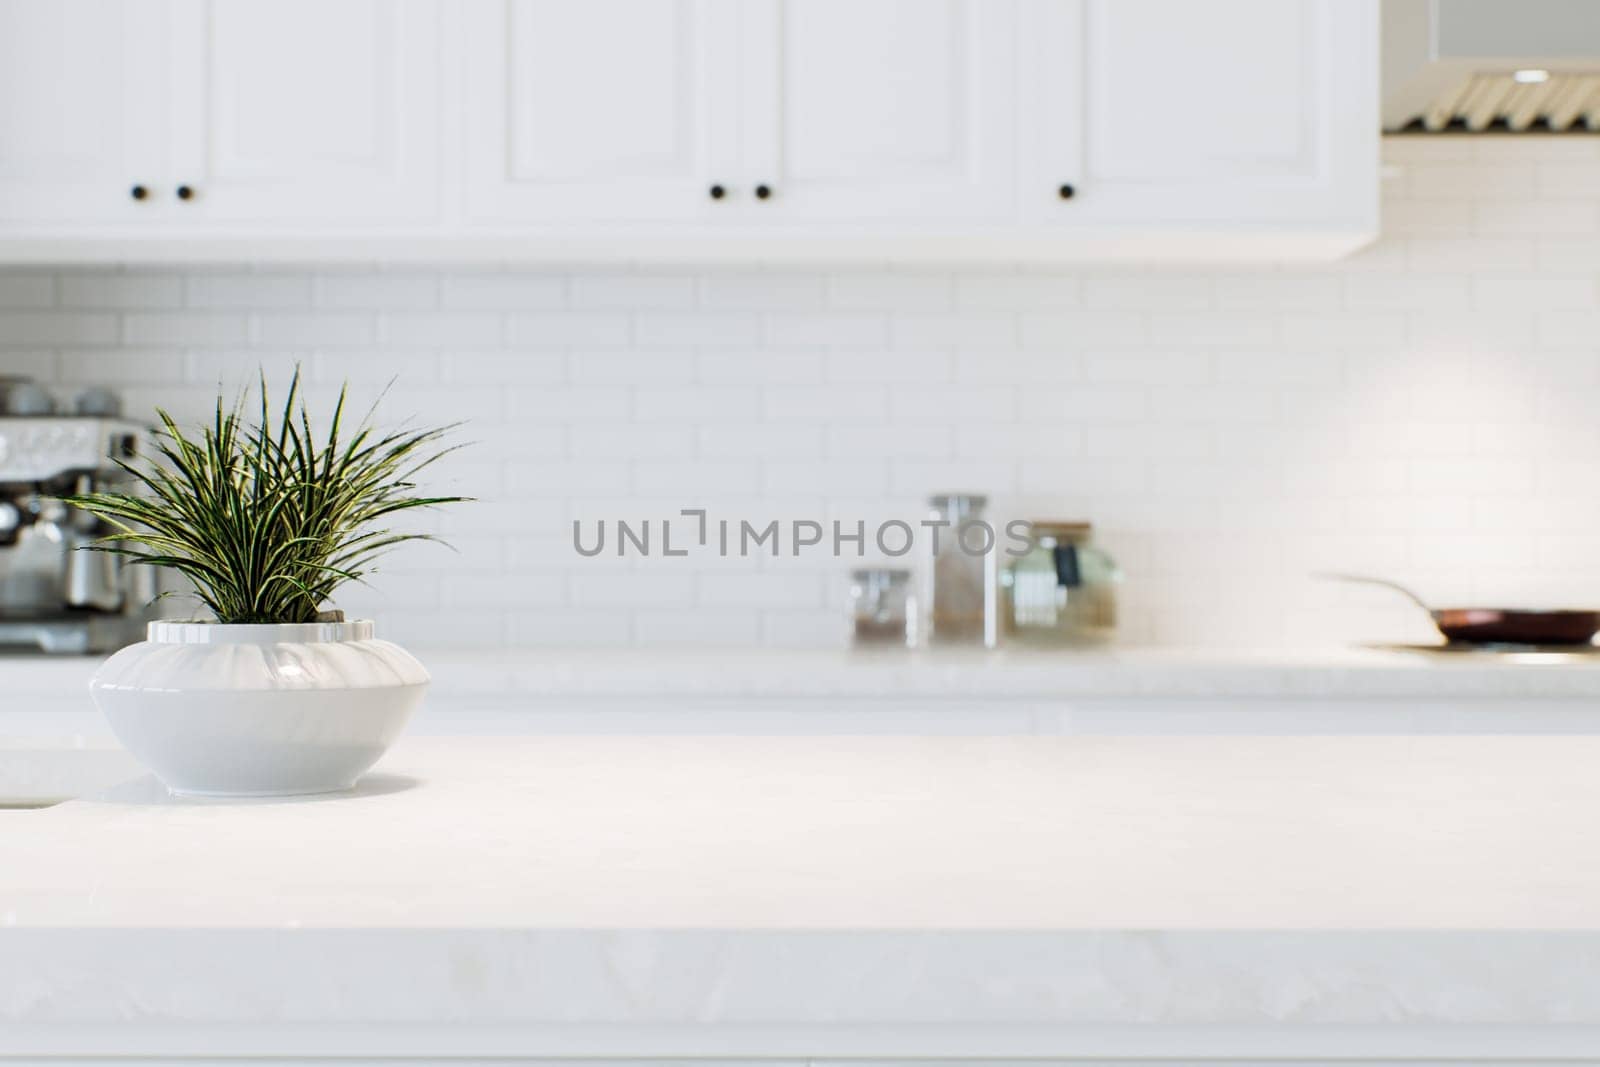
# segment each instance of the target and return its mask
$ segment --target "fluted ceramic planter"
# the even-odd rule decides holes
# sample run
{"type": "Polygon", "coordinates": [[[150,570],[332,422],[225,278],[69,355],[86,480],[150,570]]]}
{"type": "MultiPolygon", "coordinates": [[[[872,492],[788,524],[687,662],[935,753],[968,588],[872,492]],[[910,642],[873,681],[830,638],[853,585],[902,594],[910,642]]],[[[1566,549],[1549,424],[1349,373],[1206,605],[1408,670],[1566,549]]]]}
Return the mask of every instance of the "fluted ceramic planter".
{"type": "Polygon", "coordinates": [[[398,645],[375,639],[371,621],[235,626],[180,621],[149,623],[147,640],[112,654],[90,681],[92,696],[121,743],[177,794],[209,796],[274,796],[331,792],[350,788],[394,742],[421,701],[430,677],[422,665],[398,645]]]}

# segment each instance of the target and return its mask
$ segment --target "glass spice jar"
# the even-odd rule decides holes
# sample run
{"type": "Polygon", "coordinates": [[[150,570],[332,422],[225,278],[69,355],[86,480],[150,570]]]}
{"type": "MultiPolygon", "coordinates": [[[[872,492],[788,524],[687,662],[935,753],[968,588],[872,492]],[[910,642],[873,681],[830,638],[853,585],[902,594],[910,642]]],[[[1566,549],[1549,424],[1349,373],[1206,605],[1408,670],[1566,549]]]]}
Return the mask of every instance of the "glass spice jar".
{"type": "Polygon", "coordinates": [[[1116,588],[1123,576],[1112,558],[1093,543],[1090,523],[1039,520],[1031,523],[1030,546],[1024,554],[1008,561],[1000,576],[1001,611],[1008,639],[1043,645],[1067,646],[1104,642],[1114,635],[1116,624],[1116,588]]]}
{"type": "Polygon", "coordinates": [[[876,567],[852,570],[849,606],[853,625],[852,640],[856,646],[895,646],[910,647],[916,645],[918,621],[916,599],[912,592],[911,571],[900,568],[876,567]]]}
{"type": "Polygon", "coordinates": [[[929,511],[924,523],[928,548],[925,577],[925,602],[928,619],[927,633],[931,643],[994,646],[996,637],[994,584],[995,532],[982,518],[988,498],[974,494],[940,494],[929,498],[929,511]]]}

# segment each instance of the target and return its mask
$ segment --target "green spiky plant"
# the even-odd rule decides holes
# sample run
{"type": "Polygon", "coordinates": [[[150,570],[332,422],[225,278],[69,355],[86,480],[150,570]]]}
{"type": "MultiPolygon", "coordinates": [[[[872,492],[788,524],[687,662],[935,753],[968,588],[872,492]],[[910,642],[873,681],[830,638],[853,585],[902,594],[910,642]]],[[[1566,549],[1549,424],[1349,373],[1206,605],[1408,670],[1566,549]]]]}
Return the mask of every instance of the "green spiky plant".
{"type": "Polygon", "coordinates": [[[388,529],[381,521],[400,512],[462,501],[465,497],[416,495],[415,475],[454,449],[439,443],[455,426],[381,433],[371,425],[372,411],[346,437],[341,434],[347,389],[342,389],[323,436],[314,433],[296,370],[281,409],[270,408],[264,374],[261,381],[259,422],[244,419],[245,396],[229,410],[219,398],[213,422],[196,433],[183,430],[167,412],[159,409],[153,454],[136,464],[120,464],[144,489],[137,493],[95,492],[62,499],[103,519],[116,531],[87,548],[120,554],[134,563],[175,569],[190,579],[197,597],[221,624],[302,623],[328,618],[324,607],[342,583],[361,580],[378,557],[402,542],[437,538],[388,529]]]}

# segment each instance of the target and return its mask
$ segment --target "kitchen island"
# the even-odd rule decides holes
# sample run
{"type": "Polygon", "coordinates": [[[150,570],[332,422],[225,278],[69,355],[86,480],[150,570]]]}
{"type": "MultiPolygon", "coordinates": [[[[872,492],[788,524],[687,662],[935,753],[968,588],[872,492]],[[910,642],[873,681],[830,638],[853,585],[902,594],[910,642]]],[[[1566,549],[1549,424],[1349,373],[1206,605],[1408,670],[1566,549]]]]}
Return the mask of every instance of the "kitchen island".
{"type": "Polygon", "coordinates": [[[0,812],[0,1060],[275,1056],[306,1061],[468,1057],[1145,1060],[1538,1062],[1600,1056],[1600,737],[625,737],[409,739],[350,796],[227,803],[171,799],[149,778],[44,810],[0,812]]]}

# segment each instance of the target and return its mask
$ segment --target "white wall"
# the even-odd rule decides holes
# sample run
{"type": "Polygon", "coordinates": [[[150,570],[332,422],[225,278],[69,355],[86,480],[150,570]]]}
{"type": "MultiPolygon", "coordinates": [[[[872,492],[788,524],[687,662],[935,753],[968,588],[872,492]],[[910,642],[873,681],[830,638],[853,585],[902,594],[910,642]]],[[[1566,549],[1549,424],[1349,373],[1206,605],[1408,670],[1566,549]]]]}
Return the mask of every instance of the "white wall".
{"type": "Polygon", "coordinates": [[[60,384],[118,382],[132,410],[208,411],[219,377],[230,390],[262,364],[278,379],[298,359],[325,394],[346,376],[368,397],[397,374],[384,414],[473,420],[465,436],[480,442],[447,473],[483,501],[439,518],[460,554],[427,548],[395,560],[378,593],[352,593],[347,609],[380,612],[390,634],[414,642],[736,643],[811,644],[838,642],[845,559],[580,559],[571,547],[570,520],[662,515],[697,504],[734,519],[917,517],[924,493],[945,488],[987,488],[1005,514],[1092,519],[1127,569],[1125,632],[1131,640],[1173,643],[1296,645],[1333,639],[1419,637],[1427,626],[1385,595],[1329,588],[1306,578],[1316,568],[1366,570],[1410,580],[1437,599],[1600,602],[1600,472],[1600,142],[1590,138],[1388,140],[1384,242],[1349,261],[1318,269],[979,271],[867,269],[648,272],[231,268],[26,271],[0,274],[0,368],[60,384]]]}

